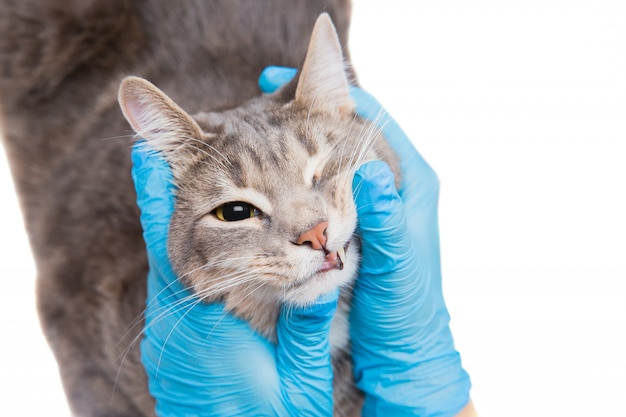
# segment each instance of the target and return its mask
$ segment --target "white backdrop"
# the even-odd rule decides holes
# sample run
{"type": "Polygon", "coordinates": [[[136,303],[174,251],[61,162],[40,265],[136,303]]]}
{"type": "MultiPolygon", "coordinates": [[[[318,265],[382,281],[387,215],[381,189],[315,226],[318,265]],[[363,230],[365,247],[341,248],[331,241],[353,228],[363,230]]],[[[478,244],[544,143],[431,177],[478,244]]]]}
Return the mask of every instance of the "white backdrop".
{"type": "MultiPolygon", "coordinates": [[[[428,1],[355,0],[351,46],[354,64],[363,86],[380,98],[441,177],[440,219],[444,286],[456,343],[473,381],[473,397],[481,416],[626,416],[626,342],[626,160],[626,3],[620,0],[428,1]]],[[[34,271],[5,160],[0,161],[0,239],[2,294],[0,305],[0,416],[68,416],[54,362],[40,333],[34,309],[34,271]]]]}

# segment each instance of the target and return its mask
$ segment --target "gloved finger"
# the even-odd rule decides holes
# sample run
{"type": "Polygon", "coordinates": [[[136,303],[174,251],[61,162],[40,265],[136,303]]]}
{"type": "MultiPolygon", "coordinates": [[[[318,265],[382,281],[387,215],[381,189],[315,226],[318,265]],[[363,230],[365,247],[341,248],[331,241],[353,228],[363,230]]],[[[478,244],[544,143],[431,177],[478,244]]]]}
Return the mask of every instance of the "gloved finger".
{"type": "Polygon", "coordinates": [[[294,68],[275,66],[269,66],[263,70],[259,78],[258,83],[260,88],[263,93],[273,93],[282,86],[292,80],[298,71],[294,68]]]}
{"type": "MultiPolygon", "coordinates": [[[[353,188],[358,220],[358,232],[361,236],[361,245],[362,261],[358,280],[355,285],[355,296],[354,303],[371,306],[371,324],[376,325],[376,320],[404,320],[408,317],[415,317],[416,300],[424,289],[420,287],[429,284],[418,280],[419,275],[415,246],[407,228],[403,201],[395,190],[393,173],[383,161],[372,161],[362,165],[356,172],[353,181],[353,188]],[[394,311],[403,313],[391,317],[388,313],[388,305],[394,305],[394,311]]],[[[389,328],[401,328],[404,326],[388,322],[389,328]]],[[[387,336],[372,334],[372,338],[387,336]]]]}
{"type": "MultiPolygon", "coordinates": [[[[378,259],[393,262],[398,258],[402,258],[408,247],[405,216],[403,202],[395,188],[394,176],[389,167],[383,161],[370,161],[360,166],[355,173],[352,185],[354,198],[357,209],[358,230],[362,237],[362,251],[368,248],[370,244],[376,244],[376,252],[368,253],[368,258],[378,259]]],[[[378,269],[391,271],[396,270],[397,265],[377,265],[378,269]]]]}
{"type": "Polygon", "coordinates": [[[286,403],[294,406],[296,411],[301,410],[296,415],[331,416],[333,411],[332,386],[332,371],[330,357],[329,335],[331,323],[335,313],[338,300],[339,290],[321,297],[313,304],[305,307],[282,307],[277,324],[277,367],[281,382],[281,387],[286,403]],[[307,410],[307,414],[302,414],[303,410],[307,410]]]}
{"type": "Polygon", "coordinates": [[[166,161],[155,151],[146,146],[145,142],[139,142],[132,148],[132,175],[137,195],[137,203],[141,211],[141,221],[143,229],[144,238],[149,252],[155,261],[167,262],[168,257],[166,244],[170,219],[174,209],[174,187],[171,171],[166,161]]]}

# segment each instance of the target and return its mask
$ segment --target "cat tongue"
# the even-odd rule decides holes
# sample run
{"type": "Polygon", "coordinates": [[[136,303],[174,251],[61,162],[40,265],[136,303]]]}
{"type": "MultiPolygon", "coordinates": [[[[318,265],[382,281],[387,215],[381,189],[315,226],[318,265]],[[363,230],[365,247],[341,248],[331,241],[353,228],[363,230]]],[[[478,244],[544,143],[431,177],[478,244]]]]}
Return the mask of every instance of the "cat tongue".
{"type": "Polygon", "coordinates": [[[320,270],[321,272],[325,272],[333,269],[337,269],[342,270],[343,268],[343,260],[345,257],[345,253],[342,248],[341,253],[335,252],[330,252],[326,254],[324,262],[320,270]]]}

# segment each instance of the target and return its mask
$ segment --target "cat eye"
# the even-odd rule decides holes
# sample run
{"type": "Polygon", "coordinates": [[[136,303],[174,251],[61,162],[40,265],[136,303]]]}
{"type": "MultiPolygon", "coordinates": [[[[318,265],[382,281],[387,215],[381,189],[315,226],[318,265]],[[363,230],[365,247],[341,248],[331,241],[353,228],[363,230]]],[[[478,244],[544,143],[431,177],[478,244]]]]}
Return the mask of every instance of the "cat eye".
{"type": "Polygon", "coordinates": [[[261,215],[261,211],[249,203],[237,201],[239,202],[231,202],[223,204],[215,209],[214,213],[217,218],[223,221],[239,221],[261,215]]]}

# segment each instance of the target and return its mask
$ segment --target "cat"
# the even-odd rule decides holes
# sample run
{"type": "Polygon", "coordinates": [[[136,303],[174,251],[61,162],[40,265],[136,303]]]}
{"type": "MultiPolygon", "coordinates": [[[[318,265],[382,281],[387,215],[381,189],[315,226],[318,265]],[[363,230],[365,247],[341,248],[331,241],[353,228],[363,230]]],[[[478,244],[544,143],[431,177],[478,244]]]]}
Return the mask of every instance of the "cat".
{"type": "MultiPolygon", "coordinates": [[[[135,324],[145,307],[147,264],[145,249],[130,173],[129,127],[117,104],[118,88],[123,77],[131,73],[151,80],[190,114],[230,109],[259,95],[256,79],[266,65],[301,66],[313,24],[321,12],[328,11],[337,28],[341,45],[346,45],[350,16],[349,0],[312,1],[308,0],[224,0],[173,2],[166,0],[0,0],[0,106],[3,137],[37,268],[37,303],[42,327],[58,363],[64,388],[73,413],[78,416],[154,416],[154,401],[148,393],[146,376],[141,364],[135,324]]],[[[295,83],[275,95],[259,99],[267,105],[297,92],[295,83]]],[[[301,249],[314,246],[321,237],[304,233],[301,249]]],[[[208,112],[197,124],[208,131],[216,122],[208,112]]],[[[355,261],[356,242],[349,244],[345,263],[355,261]]],[[[189,266],[177,264],[186,257],[173,255],[174,265],[181,270],[189,266]]],[[[177,212],[183,213],[182,181],[177,212]]],[[[221,115],[231,118],[238,110],[232,110],[221,115]]],[[[348,66],[349,79],[357,79],[348,66]]],[[[183,219],[172,222],[184,228],[183,219]]],[[[177,164],[170,160],[177,176],[177,164]]]]}
{"type": "Polygon", "coordinates": [[[169,253],[174,269],[183,282],[205,301],[223,301],[228,310],[248,321],[257,332],[275,342],[275,327],[280,305],[307,305],[320,296],[338,288],[344,289],[342,305],[335,317],[331,332],[331,346],[334,368],[335,416],[360,415],[361,397],[354,387],[349,351],[348,330],[349,290],[358,270],[359,246],[355,233],[357,219],[352,194],[352,179],[355,169],[365,160],[382,159],[397,168],[397,161],[378,129],[355,115],[339,41],[329,16],[322,13],[315,25],[298,80],[275,94],[255,98],[233,109],[221,112],[198,113],[192,117],[155,86],[142,78],[128,77],[120,84],[119,103],[129,123],[150,147],[161,152],[172,168],[177,194],[168,241],[169,253]]]}

